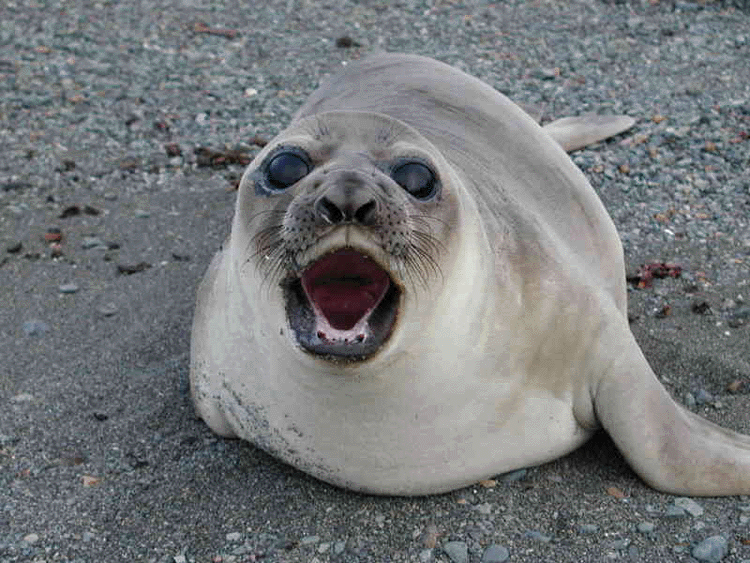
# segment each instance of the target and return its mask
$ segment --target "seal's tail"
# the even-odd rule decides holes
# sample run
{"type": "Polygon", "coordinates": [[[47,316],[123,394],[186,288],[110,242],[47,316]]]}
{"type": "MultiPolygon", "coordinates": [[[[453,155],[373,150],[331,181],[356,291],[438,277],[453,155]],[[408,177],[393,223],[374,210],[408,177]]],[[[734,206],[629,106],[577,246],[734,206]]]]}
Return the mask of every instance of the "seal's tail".
{"type": "Polygon", "coordinates": [[[589,114],[580,116],[561,118],[544,125],[543,129],[567,152],[571,152],[619,134],[633,127],[636,121],[633,117],[621,115],[604,115],[589,114]]]}

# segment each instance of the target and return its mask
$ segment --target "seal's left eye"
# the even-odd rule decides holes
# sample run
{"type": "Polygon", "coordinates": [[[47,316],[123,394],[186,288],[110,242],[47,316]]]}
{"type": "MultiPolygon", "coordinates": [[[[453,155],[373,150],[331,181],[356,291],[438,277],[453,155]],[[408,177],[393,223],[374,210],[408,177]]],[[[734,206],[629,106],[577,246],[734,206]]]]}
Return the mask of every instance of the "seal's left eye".
{"type": "Polygon", "coordinates": [[[393,180],[413,196],[419,199],[427,199],[435,193],[437,181],[435,176],[431,169],[419,162],[412,161],[403,164],[397,167],[391,174],[393,180]]]}
{"type": "Polygon", "coordinates": [[[267,178],[270,185],[277,189],[284,189],[289,187],[299,181],[309,173],[310,167],[306,161],[299,155],[293,152],[282,152],[272,158],[268,165],[267,172],[267,178]]]}

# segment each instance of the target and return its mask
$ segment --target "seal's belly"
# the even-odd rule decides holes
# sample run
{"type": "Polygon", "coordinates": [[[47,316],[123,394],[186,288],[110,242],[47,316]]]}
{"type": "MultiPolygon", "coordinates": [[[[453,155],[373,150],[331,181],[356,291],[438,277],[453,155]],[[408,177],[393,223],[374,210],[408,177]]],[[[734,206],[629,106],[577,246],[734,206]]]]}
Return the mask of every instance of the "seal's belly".
{"type": "Polygon", "coordinates": [[[420,397],[411,397],[409,402],[390,401],[379,404],[351,401],[351,397],[339,396],[337,400],[309,400],[297,403],[263,402],[266,407],[227,401],[226,416],[238,435],[286,462],[329,483],[363,492],[406,495],[436,493],[468,485],[497,474],[549,461],[573,450],[589,438],[592,432],[579,426],[573,417],[570,402],[540,392],[535,396],[526,396],[500,402],[475,395],[463,403],[457,401],[455,393],[441,402],[420,405],[420,397]]]}

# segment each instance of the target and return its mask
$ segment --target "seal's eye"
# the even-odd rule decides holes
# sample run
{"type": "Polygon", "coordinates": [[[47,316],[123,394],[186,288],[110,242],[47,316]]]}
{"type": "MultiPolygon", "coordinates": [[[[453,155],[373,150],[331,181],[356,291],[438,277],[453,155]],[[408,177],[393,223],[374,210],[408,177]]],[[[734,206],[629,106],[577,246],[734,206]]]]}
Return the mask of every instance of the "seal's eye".
{"type": "Polygon", "coordinates": [[[282,152],[278,154],[269,162],[267,170],[267,178],[270,185],[277,189],[284,189],[289,187],[299,181],[309,173],[310,167],[305,159],[301,156],[293,152],[282,152]]]}
{"type": "Polygon", "coordinates": [[[427,199],[435,193],[436,187],[436,179],[432,170],[422,163],[412,161],[400,165],[391,173],[392,179],[413,196],[419,199],[427,199]]]}

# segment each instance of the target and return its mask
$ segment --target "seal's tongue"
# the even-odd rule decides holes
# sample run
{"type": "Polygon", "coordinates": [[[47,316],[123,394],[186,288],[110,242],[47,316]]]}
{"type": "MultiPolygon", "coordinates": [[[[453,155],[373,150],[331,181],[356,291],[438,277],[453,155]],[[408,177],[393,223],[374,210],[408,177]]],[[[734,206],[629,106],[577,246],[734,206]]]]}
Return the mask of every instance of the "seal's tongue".
{"type": "Polygon", "coordinates": [[[302,273],[301,282],[307,296],[317,313],[322,314],[333,329],[349,331],[369,314],[382,300],[390,284],[389,274],[369,257],[350,249],[343,249],[323,257],[308,268],[302,273]]]}

